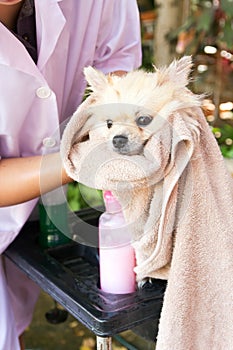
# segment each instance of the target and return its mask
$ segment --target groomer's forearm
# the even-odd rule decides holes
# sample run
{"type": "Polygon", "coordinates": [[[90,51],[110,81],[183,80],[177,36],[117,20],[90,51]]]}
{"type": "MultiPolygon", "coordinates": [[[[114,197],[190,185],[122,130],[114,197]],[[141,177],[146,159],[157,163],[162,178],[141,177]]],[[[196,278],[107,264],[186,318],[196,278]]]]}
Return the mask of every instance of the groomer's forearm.
{"type": "Polygon", "coordinates": [[[0,206],[2,207],[21,203],[30,200],[39,196],[43,193],[50,191],[61,185],[65,184],[72,181],[72,179],[68,177],[63,167],[59,153],[56,153],[43,156],[37,156],[21,158],[0,159],[0,206]]]}

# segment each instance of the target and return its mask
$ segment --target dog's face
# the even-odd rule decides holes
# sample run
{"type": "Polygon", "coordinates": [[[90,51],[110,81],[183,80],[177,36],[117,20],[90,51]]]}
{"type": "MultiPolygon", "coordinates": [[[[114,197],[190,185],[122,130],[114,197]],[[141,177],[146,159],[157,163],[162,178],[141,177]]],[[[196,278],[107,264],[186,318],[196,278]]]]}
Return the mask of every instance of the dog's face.
{"type": "Polygon", "coordinates": [[[175,61],[167,68],[157,70],[153,73],[148,73],[141,70],[131,72],[122,77],[114,76],[107,76],[91,67],[85,69],[84,74],[92,92],[89,98],[89,117],[84,127],[83,133],[85,134],[85,138],[93,138],[101,140],[107,143],[112,150],[120,154],[132,155],[139,154],[143,151],[144,146],[157,129],[161,128],[168,115],[178,108],[187,107],[189,100],[193,100],[190,95],[190,91],[186,87],[192,63],[190,57],[185,57],[179,61],[175,61]]]}
{"type": "Polygon", "coordinates": [[[150,137],[150,133],[147,127],[153,122],[153,116],[146,110],[144,110],[138,106],[131,104],[117,102],[92,106],[90,109],[90,115],[84,129],[88,130],[88,138],[102,141],[107,143],[107,147],[120,154],[132,155],[141,153],[145,144],[150,137]]]}

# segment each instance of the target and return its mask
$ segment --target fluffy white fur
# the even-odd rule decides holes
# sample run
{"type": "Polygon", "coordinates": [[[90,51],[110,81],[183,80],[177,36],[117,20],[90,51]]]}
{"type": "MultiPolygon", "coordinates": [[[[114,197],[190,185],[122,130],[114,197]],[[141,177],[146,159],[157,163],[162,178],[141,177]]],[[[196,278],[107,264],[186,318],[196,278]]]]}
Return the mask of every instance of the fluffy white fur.
{"type": "MultiPolygon", "coordinates": [[[[126,135],[129,139],[129,144],[125,154],[140,154],[143,150],[145,143],[164,123],[171,114],[175,111],[192,108],[200,105],[200,97],[191,93],[186,87],[189,81],[189,76],[192,65],[191,57],[184,57],[178,61],[173,61],[169,68],[155,69],[154,73],[138,70],[121,77],[111,75],[107,76],[91,67],[85,68],[84,73],[87,81],[89,85],[89,89],[92,93],[85,103],[85,108],[89,107],[88,114],[88,119],[82,131],[82,136],[86,141],[88,133],[109,143],[109,147],[113,147],[111,141],[115,135],[126,135]],[[139,116],[150,116],[153,118],[151,123],[144,127],[138,127],[136,121],[139,116]],[[107,127],[107,120],[111,120],[113,123],[111,128],[107,127]]],[[[191,125],[195,125],[193,118],[189,119],[191,125]]]]}

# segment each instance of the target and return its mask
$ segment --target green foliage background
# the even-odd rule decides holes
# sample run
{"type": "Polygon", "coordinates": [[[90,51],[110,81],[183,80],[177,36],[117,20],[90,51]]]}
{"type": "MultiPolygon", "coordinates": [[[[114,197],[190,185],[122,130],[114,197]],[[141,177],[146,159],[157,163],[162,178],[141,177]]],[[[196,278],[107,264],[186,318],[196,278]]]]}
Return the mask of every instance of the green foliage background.
{"type": "Polygon", "coordinates": [[[103,205],[103,202],[102,191],[90,188],[82,184],[75,182],[68,184],[67,198],[70,208],[72,211],[76,211],[89,207],[97,207],[103,205]]]}

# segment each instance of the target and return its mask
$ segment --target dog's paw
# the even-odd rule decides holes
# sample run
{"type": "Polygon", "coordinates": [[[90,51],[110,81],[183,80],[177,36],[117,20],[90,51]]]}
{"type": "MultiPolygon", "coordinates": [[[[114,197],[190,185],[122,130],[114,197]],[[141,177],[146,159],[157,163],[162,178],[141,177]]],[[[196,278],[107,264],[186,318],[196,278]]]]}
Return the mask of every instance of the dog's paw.
{"type": "Polygon", "coordinates": [[[155,278],[147,277],[137,283],[138,290],[159,290],[163,293],[165,291],[167,284],[167,280],[165,279],[159,279],[155,278]]]}
{"type": "Polygon", "coordinates": [[[155,279],[148,277],[146,278],[145,278],[137,283],[137,286],[139,290],[144,289],[148,287],[153,284],[153,280],[155,279]]]}

